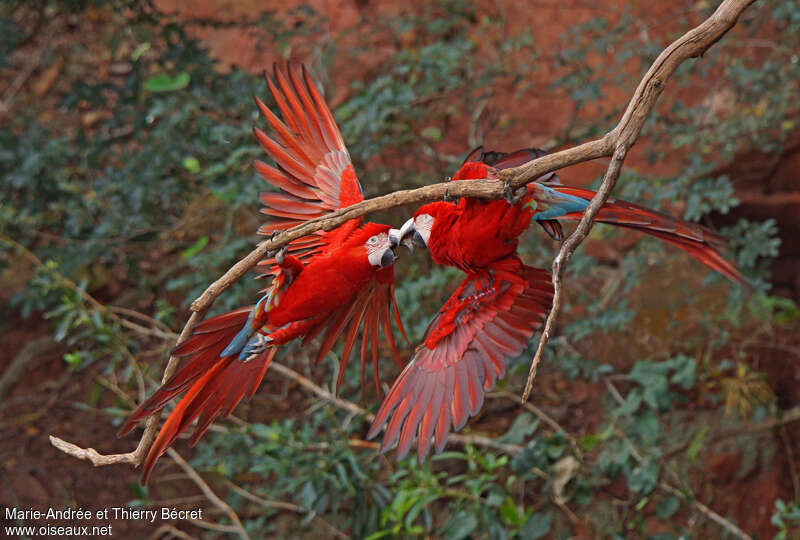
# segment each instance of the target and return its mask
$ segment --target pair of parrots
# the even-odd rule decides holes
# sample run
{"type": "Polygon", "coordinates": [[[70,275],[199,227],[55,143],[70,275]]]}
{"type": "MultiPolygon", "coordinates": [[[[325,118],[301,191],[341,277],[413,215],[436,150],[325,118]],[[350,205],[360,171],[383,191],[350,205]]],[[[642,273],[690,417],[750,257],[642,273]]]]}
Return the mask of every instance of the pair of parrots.
{"type": "MultiPolygon", "coordinates": [[[[397,458],[405,457],[416,438],[418,459],[423,460],[433,442],[438,453],[444,448],[449,432],[460,429],[482,406],[484,396],[504,374],[507,360],[520,354],[551,308],[553,288],[548,272],[525,265],[517,252],[518,237],[536,222],[554,239],[562,239],[561,220],[579,220],[595,192],[563,185],[552,172],[502,200],[468,198],[425,204],[399,229],[357,218],[329,231],[319,231],[292,242],[273,257],[260,261],[259,270],[274,277],[258,303],[204,320],[195,327],[191,336],[172,352],[183,361],[177,372],[131,414],[120,430],[120,436],[132,430],[140,420],[163,409],[176,395],[184,394],[166,420],[146,458],[141,479],[146,482],[159,456],[196,420],[191,442],[195,443],[217,417],[228,415],[245,396],[252,396],[280,346],[298,338],[305,344],[318,337],[320,360],[341,336],[344,342],[338,383],[360,330],[362,378],[368,358],[372,359],[377,386],[379,336],[381,332],[401,364],[391,325],[402,327],[394,294],[394,266],[399,246],[426,248],[435,262],[460,268],[467,276],[431,321],[424,338],[382,402],[367,437],[374,437],[386,426],[381,450],[397,445],[397,458]]],[[[271,129],[271,135],[255,128],[255,136],[276,165],[255,161],[255,171],[277,191],[261,193],[262,212],[273,218],[258,231],[266,236],[364,200],[362,190],[334,117],[305,69],[299,74],[288,66],[265,78],[282,119],[256,97],[256,103],[271,129]]],[[[610,199],[595,220],[638,230],[680,247],[702,263],[737,282],[745,282],[741,274],[718,254],[723,238],[709,230],[632,203],[610,199]]],[[[486,152],[479,148],[470,153],[452,180],[495,178],[498,170],[518,166],[545,153],[532,148],[511,153],[486,152]]]]}

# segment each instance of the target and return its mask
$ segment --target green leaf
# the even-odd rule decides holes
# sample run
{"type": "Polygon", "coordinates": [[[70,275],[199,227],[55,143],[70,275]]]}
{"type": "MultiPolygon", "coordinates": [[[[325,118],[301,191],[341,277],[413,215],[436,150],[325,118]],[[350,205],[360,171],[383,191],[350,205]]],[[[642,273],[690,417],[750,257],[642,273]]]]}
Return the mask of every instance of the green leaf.
{"type": "Polygon", "coordinates": [[[616,410],[619,415],[626,415],[634,413],[641,405],[643,393],[641,389],[635,388],[629,392],[624,401],[616,410]]]}
{"type": "Polygon", "coordinates": [[[691,462],[695,461],[700,451],[703,447],[705,437],[710,429],[710,426],[703,426],[695,435],[686,451],[686,456],[691,462]]]}
{"type": "Polygon", "coordinates": [[[151,46],[150,42],[143,42],[138,45],[131,54],[131,60],[136,61],[149,50],[151,46]]]}
{"type": "Polygon", "coordinates": [[[656,442],[659,432],[659,423],[657,415],[651,409],[646,409],[637,414],[633,424],[632,429],[641,439],[645,445],[650,445],[656,442]]]}
{"type": "Polygon", "coordinates": [[[208,243],[209,239],[206,235],[198,239],[194,244],[182,252],[181,256],[185,259],[189,259],[201,251],[208,243]]]}
{"type": "Polygon", "coordinates": [[[498,438],[498,442],[510,444],[521,444],[535,432],[539,425],[539,419],[535,418],[529,413],[525,412],[517,416],[517,417],[507,432],[498,438]]]}
{"type": "Polygon", "coordinates": [[[148,500],[148,491],[146,486],[142,486],[139,482],[132,482],[128,484],[129,490],[135,499],[140,500],[148,500]]]}
{"type": "Polygon", "coordinates": [[[428,126],[430,127],[423,128],[420,133],[421,136],[427,139],[437,142],[442,140],[442,132],[439,128],[432,126],[428,126]]]}
{"type": "Polygon", "coordinates": [[[174,76],[164,73],[155,74],[146,79],[143,86],[145,90],[152,92],[170,92],[180,90],[186,88],[190,81],[190,75],[184,71],[174,76]]]}
{"type": "Polygon", "coordinates": [[[192,156],[188,156],[182,160],[182,165],[185,169],[191,173],[195,174],[199,172],[201,167],[200,168],[200,163],[197,158],[192,156]]]}
{"type": "Polygon", "coordinates": [[[603,437],[597,434],[588,434],[583,436],[578,439],[578,443],[581,447],[584,452],[590,452],[603,442],[603,437]]]}
{"type": "Polygon", "coordinates": [[[671,496],[662,500],[656,509],[655,512],[656,517],[660,519],[665,520],[669,518],[679,509],[680,505],[680,501],[677,497],[671,496]]]}
{"type": "Polygon", "coordinates": [[[95,406],[97,405],[103,392],[104,388],[100,383],[94,383],[90,389],[88,401],[90,405],[95,406]]]}
{"type": "Polygon", "coordinates": [[[649,494],[654,488],[659,476],[659,464],[654,460],[647,459],[643,462],[632,469],[628,475],[628,484],[630,489],[644,495],[649,494]]]}
{"type": "Polygon", "coordinates": [[[675,371],[670,379],[670,382],[686,390],[687,390],[694,386],[695,382],[695,375],[696,365],[694,359],[687,356],[682,355],[673,359],[675,366],[675,371]]]}
{"type": "Polygon", "coordinates": [[[82,352],[73,352],[64,354],[64,359],[65,361],[71,369],[77,369],[80,365],[83,359],[82,352]]]}
{"type": "Polygon", "coordinates": [[[524,514],[521,514],[511,497],[506,497],[502,505],[500,506],[499,511],[501,518],[508,524],[515,527],[518,527],[524,523],[524,514]]]}
{"type": "Polygon", "coordinates": [[[537,513],[530,516],[530,517],[520,531],[520,537],[530,540],[535,540],[544,537],[550,530],[552,526],[552,512],[548,511],[547,512],[537,513]]]}
{"type": "Polygon", "coordinates": [[[449,540],[460,540],[470,535],[477,528],[478,520],[474,514],[466,511],[460,511],[449,522],[445,536],[449,540]]]}

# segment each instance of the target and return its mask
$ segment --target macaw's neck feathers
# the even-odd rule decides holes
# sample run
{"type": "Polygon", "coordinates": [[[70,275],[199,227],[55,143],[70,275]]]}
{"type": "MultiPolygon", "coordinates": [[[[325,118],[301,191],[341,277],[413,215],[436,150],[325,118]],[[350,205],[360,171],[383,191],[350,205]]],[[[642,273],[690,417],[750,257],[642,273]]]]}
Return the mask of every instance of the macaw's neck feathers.
{"type": "MultiPolygon", "coordinates": [[[[272,130],[272,137],[256,127],[254,131],[258,141],[278,167],[259,161],[254,162],[255,171],[269,184],[279,191],[261,192],[260,199],[264,206],[262,212],[276,219],[259,228],[259,234],[269,235],[363,200],[363,193],[339,129],[330,110],[304,67],[299,77],[289,64],[284,70],[274,65],[272,77],[265,73],[265,78],[283,121],[264,103],[256,97],[256,104],[272,130]]],[[[289,246],[289,251],[303,259],[323,253],[340,239],[342,229],[350,231],[359,226],[362,220],[356,219],[331,232],[317,232],[294,241],[289,246]]],[[[264,273],[274,273],[273,259],[266,259],[259,264],[267,269],[264,273]]]]}
{"type": "MultiPolygon", "coordinates": [[[[595,221],[633,229],[650,235],[677,246],[702,263],[735,282],[746,284],[746,280],[734,265],[724,259],[718,251],[726,242],[722,236],[700,225],[677,219],[652,209],[622,200],[612,198],[607,201],[596,216],[595,221]]],[[[530,199],[526,204],[534,211],[533,219],[541,223],[552,237],[562,235],[561,228],[554,220],[580,220],[585,209],[596,193],[592,190],[563,186],[549,186],[533,183],[528,188],[530,199]]]]}
{"type": "Polygon", "coordinates": [[[545,271],[525,266],[514,256],[496,262],[490,269],[469,276],[448,300],[428,327],[425,343],[419,346],[413,358],[400,375],[382,404],[368,433],[367,438],[374,438],[384,424],[388,423],[381,447],[384,452],[397,442],[397,459],[403,458],[410,449],[415,435],[417,439],[417,455],[420,462],[426,457],[433,439],[437,453],[442,451],[451,430],[457,430],[481,408],[485,395],[505,373],[507,359],[520,354],[538,325],[551,308],[553,290],[549,276],[545,271]]]}

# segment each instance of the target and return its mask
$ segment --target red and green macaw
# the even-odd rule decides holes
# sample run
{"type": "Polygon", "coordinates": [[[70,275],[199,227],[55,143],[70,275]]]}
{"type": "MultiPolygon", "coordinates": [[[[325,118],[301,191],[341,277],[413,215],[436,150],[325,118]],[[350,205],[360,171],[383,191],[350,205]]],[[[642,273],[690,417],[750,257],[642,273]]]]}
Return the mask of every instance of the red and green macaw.
{"type": "MultiPolygon", "coordinates": [[[[418,460],[422,461],[428,453],[433,438],[437,454],[443,449],[450,431],[460,429],[469,417],[478,413],[485,395],[504,374],[507,360],[521,353],[531,336],[551,307],[552,287],[549,275],[545,271],[525,266],[517,254],[518,237],[533,223],[538,223],[555,239],[563,237],[560,220],[579,220],[595,193],[590,190],[560,185],[558,177],[550,173],[527,185],[521,195],[493,201],[464,197],[458,202],[436,202],[424,205],[401,228],[401,242],[409,246],[427,247],[434,262],[460,268],[468,275],[430,323],[421,344],[386,396],[367,435],[371,439],[387,424],[380,450],[386,451],[397,441],[397,459],[408,453],[416,436],[418,460]]],[[[609,199],[596,217],[596,221],[639,230],[678,246],[703,263],[733,280],[744,283],[744,277],[716,251],[724,239],[707,229],[625,201],[609,199]]],[[[544,154],[542,150],[528,149],[510,153],[486,152],[479,148],[471,152],[452,180],[497,178],[497,170],[518,166],[544,154]]]]}
{"type": "MultiPolygon", "coordinates": [[[[126,435],[142,419],[163,409],[176,395],[186,392],[167,418],[145,460],[141,480],[146,483],[156,461],[192,422],[198,419],[191,441],[194,445],[215,419],[229,414],[244,396],[253,396],[279,346],[300,337],[304,343],[322,333],[322,344],[317,357],[321,360],[339,336],[346,336],[337,385],[340,381],[359,329],[363,328],[361,352],[362,380],[369,347],[375,367],[376,386],[379,326],[400,362],[391,331],[391,318],[402,329],[395,300],[393,267],[399,232],[385,224],[365,223],[358,217],[329,232],[320,231],[294,241],[274,257],[259,262],[262,272],[274,276],[272,283],[255,306],[248,306],[199,322],[190,337],[172,352],[184,360],[178,371],[134,411],[118,432],[126,435]]],[[[300,77],[288,66],[285,72],[275,67],[273,78],[265,77],[283,120],[279,119],[258,97],[256,103],[272,129],[274,138],[255,128],[255,135],[277,168],[256,160],[254,166],[259,175],[280,191],[261,193],[262,212],[277,219],[262,226],[259,233],[267,235],[364,200],[361,188],[334,117],[304,68],[300,77]]]]}

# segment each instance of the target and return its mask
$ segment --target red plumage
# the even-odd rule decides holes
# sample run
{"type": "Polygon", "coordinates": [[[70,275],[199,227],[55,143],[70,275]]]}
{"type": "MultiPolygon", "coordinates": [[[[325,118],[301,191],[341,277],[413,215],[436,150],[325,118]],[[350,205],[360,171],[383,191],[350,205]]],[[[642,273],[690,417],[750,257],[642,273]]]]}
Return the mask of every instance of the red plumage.
{"type": "MultiPolygon", "coordinates": [[[[697,224],[678,219],[658,211],[623,200],[610,198],[595,217],[595,222],[610,224],[636,230],[661,239],[682,249],[708,267],[719,272],[735,282],[746,284],[746,280],[732,264],[722,258],[718,250],[726,244],[724,238],[711,230],[697,224]]],[[[515,206],[524,206],[529,213],[529,219],[539,222],[551,236],[560,240],[563,235],[558,220],[580,220],[586,207],[597,192],[587,189],[560,185],[560,179],[551,172],[527,184],[527,192],[515,206]],[[548,219],[539,218],[551,208],[565,206],[565,211],[548,219]],[[583,206],[575,211],[567,207],[577,205],[583,206]],[[566,199],[559,200],[559,194],[576,200],[566,199]]],[[[480,147],[470,153],[452,180],[496,178],[496,171],[521,165],[546,153],[536,148],[520,150],[508,154],[496,152],[486,152],[480,147]]],[[[507,201],[496,201],[499,206],[510,205],[507,201]]]]}
{"type": "MultiPolygon", "coordinates": [[[[457,430],[480,409],[484,395],[504,373],[506,360],[520,353],[551,307],[552,286],[546,272],[522,265],[517,255],[518,238],[535,220],[552,236],[559,239],[563,236],[559,220],[579,220],[595,193],[589,190],[562,186],[556,173],[549,173],[530,183],[518,201],[463,198],[457,203],[439,202],[423,205],[403,227],[403,235],[414,234],[414,244],[424,243],[436,263],[457,267],[469,275],[430,323],[424,340],[385,398],[368,433],[371,439],[386,423],[386,432],[380,448],[385,451],[397,441],[397,458],[405,457],[416,435],[419,461],[426,456],[433,438],[437,452],[441,451],[451,428],[457,430]]],[[[720,236],[705,228],[629,202],[611,199],[600,210],[595,221],[617,225],[647,233],[679,247],[709,267],[738,282],[745,280],[734,266],[722,258],[717,249],[725,243],[720,236]]],[[[470,153],[452,180],[495,178],[498,170],[518,166],[545,154],[539,149],[525,149],[510,153],[486,152],[480,147],[470,153]]]]}
{"type": "Polygon", "coordinates": [[[384,451],[398,441],[397,454],[398,460],[407,454],[416,435],[418,460],[422,461],[429,451],[432,436],[436,451],[441,453],[451,429],[459,430],[469,417],[476,415],[483,403],[485,392],[491,391],[505,372],[507,358],[519,355],[551,306],[553,292],[548,272],[526,266],[514,255],[493,262],[487,267],[468,276],[440,310],[427,329],[424,340],[385,398],[366,437],[373,438],[388,420],[380,450],[384,451]]]}
{"type": "MultiPolygon", "coordinates": [[[[120,436],[130,431],[142,419],[161,410],[177,395],[186,392],[167,418],[145,460],[141,480],[146,483],[157,460],[185,429],[198,420],[190,442],[194,445],[215,419],[228,415],[243,398],[253,396],[279,346],[299,337],[306,343],[323,332],[321,359],[342,334],[345,338],[339,384],[358,333],[362,328],[362,379],[368,355],[374,363],[377,383],[378,335],[381,330],[399,361],[391,330],[392,317],[402,331],[394,295],[393,255],[388,225],[365,223],[358,217],[331,231],[314,233],[290,243],[284,255],[259,262],[262,272],[273,276],[273,282],[258,304],[214,317],[198,324],[190,337],[172,352],[184,362],[176,373],[133,412],[120,429],[120,436]]],[[[284,120],[279,119],[265,104],[256,98],[256,103],[272,129],[274,138],[255,128],[256,139],[275,162],[276,167],[258,161],[253,165],[257,173],[277,191],[262,192],[263,213],[277,218],[259,229],[266,236],[363,200],[362,191],[340,133],[331,113],[304,68],[301,79],[290,67],[285,73],[277,68],[267,82],[284,120]]]]}

